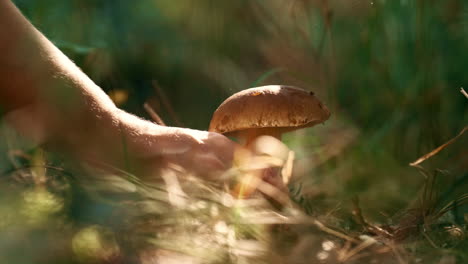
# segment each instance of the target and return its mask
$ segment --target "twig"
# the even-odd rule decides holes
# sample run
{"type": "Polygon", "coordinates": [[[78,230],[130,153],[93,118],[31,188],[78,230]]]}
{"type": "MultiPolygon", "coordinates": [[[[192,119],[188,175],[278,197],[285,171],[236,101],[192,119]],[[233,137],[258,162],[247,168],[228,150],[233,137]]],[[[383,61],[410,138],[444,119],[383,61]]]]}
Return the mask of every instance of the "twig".
{"type": "Polygon", "coordinates": [[[468,93],[462,88],[464,87],[461,87],[460,91],[468,100],[468,93]]]}
{"type": "Polygon", "coordinates": [[[166,125],[159,115],[155,112],[155,111],[148,103],[144,103],[143,106],[146,111],[153,120],[153,121],[159,125],[163,126],[167,126],[166,125]]]}
{"type": "Polygon", "coordinates": [[[453,143],[468,130],[468,126],[467,126],[463,128],[463,129],[459,134],[442,145],[430,152],[421,157],[417,160],[409,164],[411,166],[415,167],[419,164],[423,162],[431,157],[435,155],[442,150],[448,146],[453,143]]]}

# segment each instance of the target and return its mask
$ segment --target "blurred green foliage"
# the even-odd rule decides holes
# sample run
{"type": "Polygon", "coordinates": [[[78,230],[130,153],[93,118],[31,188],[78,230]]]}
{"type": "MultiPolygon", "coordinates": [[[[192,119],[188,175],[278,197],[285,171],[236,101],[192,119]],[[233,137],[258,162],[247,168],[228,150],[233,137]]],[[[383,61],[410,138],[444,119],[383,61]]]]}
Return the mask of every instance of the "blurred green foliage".
{"type": "MultiPolygon", "coordinates": [[[[129,101],[122,107],[143,116],[142,103],[154,97],[157,109],[161,101],[152,84],[154,80],[162,87],[178,117],[185,126],[206,129],[213,110],[227,95],[255,84],[292,83],[318,92],[335,111],[336,118],[346,117],[351,119],[364,131],[372,135],[369,141],[370,149],[383,142],[406,159],[433,148],[458,131],[467,120],[465,99],[457,92],[467,81],[465,52],[468,35],[468,7],[461,1],[377,1],[371,2],[355,0],[340,5],[337,1],[240,1],[221,3],[212,0],[194,1],[157,1],[141,0],[136,2],[122,1],[23,1],[15,1],[35,25],[57,44],[105,90],[125,89],[130,93],[129,101]],[[281,69],[274,71],[261,82],[257,81],[262,75],[275,69],[281,69]]],[[[161,115],[171,123],[175,123],[161,105],[161,115]]]]}
{"type": "MultiPolygon", "coordinates": [[[[459,92],[460,87],[468,86],[468,2],[461,0],[373,0],[320,0],[247,0],[227,1],[205,0],[134,0],[15,0],[16,4],[39,29],[70,57],[101,87],[110,94],[117,91],[128,94],[119,104],[123,109],[149,119],[141,106],[148,101],[169,125],[206,129],[213,111],[230,94],[255,85],[278,84],[296,85],[315,92],[332,111],[332,119],[326,125],[289,135],[284,140],[297,153],[296,172],[301,178],[291,184],[298,201],[313,215],[332,214],[337,217],[333,222],[344,230],[360,229],[350,215],[352,208],[351,198],[359,194],[363,212],[380,224],[394,224],[403,210],[417,205],[418,192],[424,183],[424,176],[407,164],[452,138],[468,124],[468,101],[459,92]]],[[[107,244],[99,242],[98,230],[105,230],[92,224],[104,225],[115,205],[93,201],[73,184],[74,202],[68,205],[61,205],[70,194],[55,194],[28,185],[24,191],[2,189],[0,199],[0,263],[5,259],[27,264],[29,255],[22,256],[18,249],[21,240],[13,241],[11,237],[32,232],[38,241],[47,232],[49,241],[70,240],[76,230],[83,228],[98,247],[107,244]],[[50,224],[37,227],[38,221],[52,215],[50,224]],[[64,218],[74,219],[78,224],[73,231],[64,218]],[[65,230],[63,237],[57,235],[56,229],[65,230]],[[33,195],[38,204],[28,202],[33,195]],[[32,205],[35,209],[23,214],[32,205]]],[[[430,173],[439,168],[443,173],[433,191],[446,203],[468,191],[467,134],[423,164],[430,173]]],[[[413,253],[420,257],[431,251],[431,259],[423,258],[424,263],[437,262],[447,254],[462,261],[468,259],[466,253],[455,251],[466,246],[466,239],[440,238],[440,242],[454,252],[433,249],[423,237],[410,246],[413,253]]],[[[21,149],[29,153],[26,146],[3,133],[5,140],[0,143],[2,169],[15,168],[7,157],[10,150],[21,149]]],[[[459,224],[466,238],[466,206],[446,214],[450,223],[459,224]]],[[[114,237],[107,234],[110,245],[106,261],[112,261],[114,237]]],[[[75,237],[76,245],[86,244],[75,237]]],[[[7,172],[3,178],[11,178],[7,172]]]]}

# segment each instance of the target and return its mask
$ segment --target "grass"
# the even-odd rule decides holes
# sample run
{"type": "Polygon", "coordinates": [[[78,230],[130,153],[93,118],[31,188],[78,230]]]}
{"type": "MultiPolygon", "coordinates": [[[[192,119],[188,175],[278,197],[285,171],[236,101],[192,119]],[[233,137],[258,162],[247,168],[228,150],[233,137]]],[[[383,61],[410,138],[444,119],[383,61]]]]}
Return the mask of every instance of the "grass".
{"type": "Polygon", "coordinates": [[[175,258],[182,264],[186,254],[211,263],[467,263],[468,233],[466,132],[416,167],[407,165],[456,136],[468,124],[467,100],[458,90],[467,83],[468,7],[462,0],[439,1],[372,1],[351,0],[337,6],[338,1],[216,1],[208,0],[175,2],[142,0],[137,4],[131,1],[43,1],[17,0],[18,4],[30,19],[108,93],[115,97],[120,93],[119,106],[128,111],[149,118],[142,105],[147,101],[169,125],[183,124],[190,128],[206,129],[213,111],[228,95],[254,85],[279,84],[296,85],[315,92],[332,111],[332,118],[324,125],[286,135],[284,141],[295,153],[296,159],[289,189],[294,205],[279,209],[261,197],[236,201],[223,187],[191,178],[187,181],[177,180],[181,189],[142,182],[135,176],[118,170],[107,172],[84,170],[55,154],[44,153],[2,126],[0,143],[0,263],[135,263],[137,259],[175,258]]]}
{"type": "MultiPolygon", "coordinates": [[[[293,203],[284,204],[280,210],[260,195],[238,201],[221,186],[192,177],[170,173],[164,177],[172,177],[178,188],[162,183],[146,183],[123,171],[74,170],[65,165],[56,166],[49,164],[57,162],[52,156],[37,149],[30,153],[17,152],[12,157],[12,169],[2,176],[0,207],[3,216],[0,224],[1,260],[12,263],[131,263],[138,260],[144,263],[157,259],[182,263],[195,260],[201,263],[396,263],[464,263],[467,259],[467,219],[466,207],[468,194],[457,188],[467,179],[466,174],[442,188],[447,172],[436,170],[432,172],[420,167],[412,174],[420,174],[424,179],[420,192],[416,193],[391,215],[386,215],[383,222],[370,211],[372,200],[362,199],[367,194],[355,195],[348,200],[339,200],[339,191],[311,195],[304,181],[296,179],[290,186],[290,196],[293,203]]],[[[315,182],[316,189],[331,184],[326,182],[315,182]]]]}

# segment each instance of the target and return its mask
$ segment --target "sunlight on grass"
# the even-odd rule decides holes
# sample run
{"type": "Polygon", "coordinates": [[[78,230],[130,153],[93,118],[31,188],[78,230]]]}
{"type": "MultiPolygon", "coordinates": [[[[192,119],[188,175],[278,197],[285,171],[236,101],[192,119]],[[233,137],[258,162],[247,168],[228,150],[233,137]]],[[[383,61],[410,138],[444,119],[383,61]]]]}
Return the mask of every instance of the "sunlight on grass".
{"type": "Polygon", "coordinates": [[[59,212],[63,209],[64,202],[63,198],[58,196],[54,195],[46,190],[39,188],[36,189],[28,190],[22,193],[23,203],[20,210],[21,214],[25,217],[27,223],[33,225],[37,225],[44,224],[53,214],[57,214],[59,212]]]}
{"type": "Polygon", "coordinates": [[[112,231],[111,230],[100,226],[94,225],[82,229],[76,233],[71,242],[72,244],[73,251],[77,256],[78,260],[82,263],[90,263],[105,261],[110,261],[114,258],[119,255],[119,248],[116,242],[112,231]]]}

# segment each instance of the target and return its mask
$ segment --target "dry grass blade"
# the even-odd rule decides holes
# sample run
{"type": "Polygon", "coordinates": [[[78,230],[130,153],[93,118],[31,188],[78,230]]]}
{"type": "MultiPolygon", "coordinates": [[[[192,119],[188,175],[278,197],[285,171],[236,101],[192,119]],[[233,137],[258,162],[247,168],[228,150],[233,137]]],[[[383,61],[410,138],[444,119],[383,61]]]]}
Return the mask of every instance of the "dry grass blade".
{"type": "Polygon", "coordinates": [[[467,126],[463,128],[463,129],[459,134],[442,145],[438,147],[437,148],[421,157],[417,160],[409,164],[410,166],[414,166],[415,167],[421,163],[435,155],[453,143],[460,137],[468,130],[468,126],[467,126]]]}
{"type": "Polygon", "coordinates": [[[143,106],[146,111],[150,116],[153,120],[153,121],[159,125],[163,126],[167,126],[166,125],[159,115],[156,112],[148,103],[144,103],[143,106]]]}
{"type": "Polygon", "coordinates": [[[399,264],[406,264],[409,262],[404,259],[404,249],[400,247],[398,247],[393,243],[389,243],[391,244],[387,244],[387,245],[391,250],[393,253],[399,264]]]}
{"type": "Polygon", "coordinates": [[[433,239],[424,231],[423,230],[422,234],[424,237],[433,248],[438,249],[441,247],[437,246],[433,239]]]}
{"type": "Polygon", "coordinates": [[[359,199],[360,198],[356,197],[352,199],[353,205],[353,209],[352,213],[355,217],[357,222],[365,228],[367,232],[387,238],[393,238],[393,235],[388,231],[382,228],[375,225],[369,223],[364,217],[361,210],[359,203],[359,199]]]}
{"type": "Polygon", "coordinates": [[[162,103],[173,120],[177,126],[182,127],[183,127],[183,124],[181,123],[168,98],[164,92],[155,80],[154,82],[153,80],[152,84],[162,103]]]}
{"type": "Polygon", "coordinates": [[[363,242],[362,242],[352,249],[347,252],[340,260],[341,262],[345,262],[347,261],[358,254],[360,252],[373,245],[378,242],[374,239],[369,237],[366,237],[363,242]]]}
{"type": "Polygon", "coordinates": [[[335,236],[339,238],[341,238],[347,241],[355,243],[359,243],[359,240],[337,231],[328,227],[324,224],[321,222],[315,219],[313,223],[322,231],[335,236]]]}
{"type": "Polygon", "coordinates": [[[271,184],[265,182],[259,181],[256,187],[259,191],[280,204],[280,205],[285,206],[286,206],[292,203],[288,195],[282,191],[271,184]]]}
{"type": "Polygon", "coordinates": [[[276,224],[303,224],[307,225],[311,224],[317,227],[321,231],[354,244],[359,244],[362,242],[360,240],[333,229],[327,226],[320,221],[312,217],[304,215],[299,215],[292,217],[285,216],[275,212],[259,212],[259,213],[248,215],[243,218],[245,224],[269,224],[267,225],[276,224]]]}
{"type": "Polygon", "coordinates": [[[468,93],[462,88],[461,87],[460,91],[468,100],[468,93]]]}
{"type": "Polygon", "coordinates": [[[468,193],[465,193],[455,200],[452,201],[447,204],[447,205],[438,211],[437,217],[440,217],[446,213],[451,210],[456,206],[465,205],[463,204],[468,204],[468,193]]]}
{"type": "Polygon", "coordinates": [[[289,150],[287,159],[284,165],[282,171],[281,169],[281,174],[283,181],[284,184],[288,184],[291,178],[293,170],[294,160],[295,155],[294,151],[290,151],[289,150]]]}

